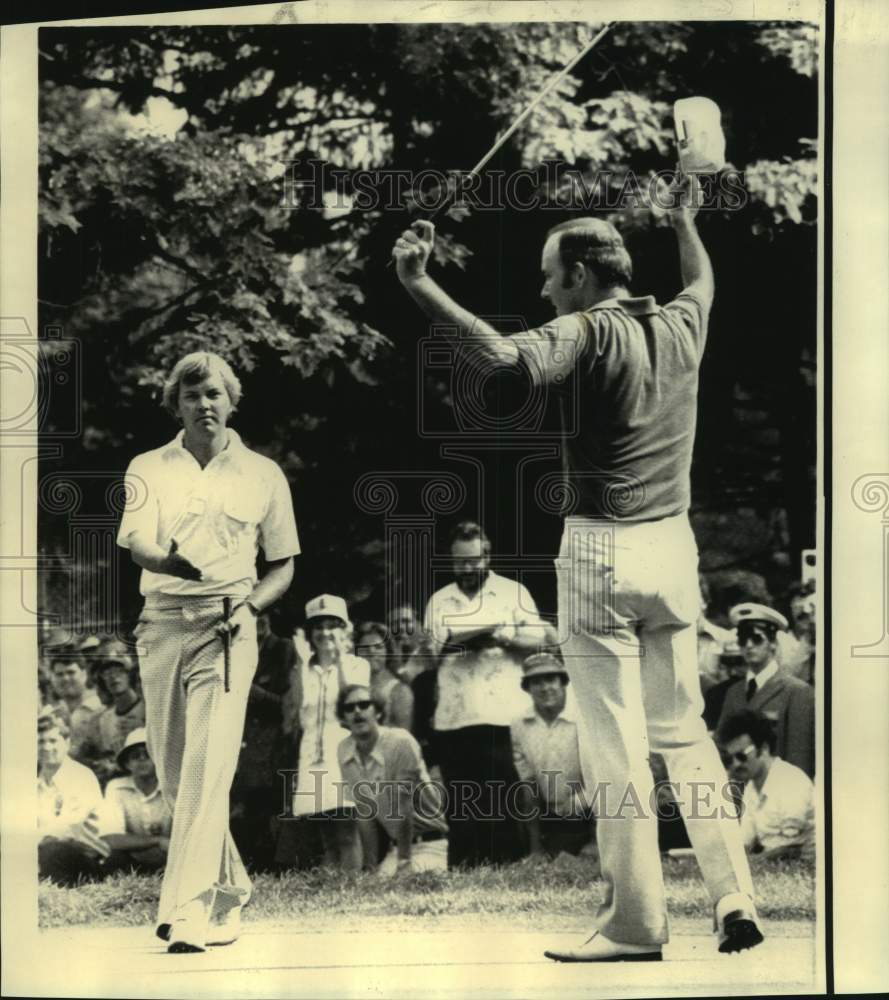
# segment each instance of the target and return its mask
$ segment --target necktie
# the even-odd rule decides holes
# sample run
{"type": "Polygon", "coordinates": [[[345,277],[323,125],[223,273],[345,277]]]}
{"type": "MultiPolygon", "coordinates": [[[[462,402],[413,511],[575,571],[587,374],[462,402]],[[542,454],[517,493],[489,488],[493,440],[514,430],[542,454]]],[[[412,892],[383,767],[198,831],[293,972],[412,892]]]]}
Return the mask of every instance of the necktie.
{"type": "Polygon", "coordinates": [[[749,702],[754,696],[757,690],[757,686],[755,678],[751,678],[748,682],[746,690],[746,700],[749,702]]]}

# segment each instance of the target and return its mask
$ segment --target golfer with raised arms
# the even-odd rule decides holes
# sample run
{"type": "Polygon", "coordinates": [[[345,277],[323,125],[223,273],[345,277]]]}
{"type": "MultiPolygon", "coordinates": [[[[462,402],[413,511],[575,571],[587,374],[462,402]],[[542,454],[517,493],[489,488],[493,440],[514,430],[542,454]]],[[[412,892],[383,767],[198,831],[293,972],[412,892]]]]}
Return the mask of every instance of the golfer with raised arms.
{"type": "Polygon", "coordinates": [[[227,944],[238,936],[241,906],[249,899],[251,884],[229,831],[229,795],[241,744],[248,695],[257,664],[256,616],[279,598],[288,587],[299,546],[289,486],[277,463],[248,449],[227,423],[242,394],[239,380],[224,358],[201,351],[180,359],[164,385],[164,405],[184,426],[170,443],[135,457],[127,472],[127,503],[117,541],[142,568],[141,591],[146,601],[136,632],[146,711],[147,746],[173,817],[169,854],[160,897],[157,932],[172,952],[201,952],[209,944],[227,944]],[[261,545],[268,568],[257,581],[256,558],[261,545]]]}
{"type": "Polygon", "coordinates": [[[555,307],[556,320],[527,333],[506,337],[453,301],[425,271],[435,236],[431,222],[417,222],[396,241],[393,252],[400,282],[432,322],[459,330],[458,341],[474,364],[494,369],[523,368],[531,379],[558,392],[577,392],[578,434],[564,438],[564,463],[576,509],[566,520],[557,567],[560,623],[566,665],[592,742],[591,759],[584,762],[588,782],[602,795],[597,833],[606,894],[590,938],[576,947],[545,952],[556,961],[659,961],[668,929],[648,755],[663,754],[713,906],[720,951],[736,952],[760,943],[751,879],[736,815],[723,792],[727,780],[717,751],[705,728],[697,667],[695,623],[699,612],[696,544],[687,516],[697,405],[697,385],[714,288],[712,268],[695,226],[697,184],[687,177],[674,186],[670,218],[677,237],[683,292],[664,308],[651,297],[629,297],[632,264],[619,232],[608,222],[586,217],[551,229],[542,251],[543,297],[555,307]],[[612,819],[618,804],[628,801],[642,805],[612,819]]]}

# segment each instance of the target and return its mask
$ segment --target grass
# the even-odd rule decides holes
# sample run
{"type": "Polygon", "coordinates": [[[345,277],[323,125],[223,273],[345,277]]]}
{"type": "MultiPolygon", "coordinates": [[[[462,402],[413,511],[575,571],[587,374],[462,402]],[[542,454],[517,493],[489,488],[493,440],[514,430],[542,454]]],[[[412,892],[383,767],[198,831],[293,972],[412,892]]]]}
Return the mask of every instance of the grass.
{"type": "MultiPolygon", "coordinates": [[[[254,898],[243,916],[246,920],[301,921],[312,925],[343,916],[356,920],[368,917],[439,917],[467,914],[512,918],[537,914],[575,916],[589,913],[601,897],[602,883],[595,860],[564,856],[541,866],[516,865],[467,871],[415,873],[396,880],[384,880],[368,874],[351,875],[327,869],[281,874],[259,874],[254,879],[254,898]]],[[[48,882],[39,883],[39,925],[46,928],[76,925],[131,926],[150,924],[155,917],[160,888],[160,876],[117,875],[109,880],[65,889],[48,882]]],[[[814,866],[804,861],[762,861],[753,866],[760,914],[767,920],[814,920],[814,866]]],[[[710,904],[694,858],[664,858],[664,877],[671,916],[710,919],[710,904]]]]}

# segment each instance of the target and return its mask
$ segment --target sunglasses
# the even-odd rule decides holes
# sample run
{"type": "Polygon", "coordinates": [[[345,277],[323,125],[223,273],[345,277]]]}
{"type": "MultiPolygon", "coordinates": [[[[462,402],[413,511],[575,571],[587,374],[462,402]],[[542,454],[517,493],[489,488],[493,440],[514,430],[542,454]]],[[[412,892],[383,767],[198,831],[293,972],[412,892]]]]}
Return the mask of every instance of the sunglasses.
{"type": "Polygon", "coordinates": [[[743,750],[733,753],[726,753],[722,754],[724,763],[735,762],[733,763],[743,764],[747,763],[756,751],[756,746],[752,744],[743,750]]]}
{"type": "Polygon", "coordinates": [[[738,646],[743,647],[748,641],[752,641],[755,646],[763,645],[769,641],[768,637],[759,632],[747,631],[743,631],[739,630],[737,638],[738,646]]]}
{"type": "Polygon", "coordinates": [[[371,707],[373,703],[371,700],[360,700],[347,703],[343,706],[343,714],[345,715],[350,714],[355,711],[365,711],[371,707]]]}

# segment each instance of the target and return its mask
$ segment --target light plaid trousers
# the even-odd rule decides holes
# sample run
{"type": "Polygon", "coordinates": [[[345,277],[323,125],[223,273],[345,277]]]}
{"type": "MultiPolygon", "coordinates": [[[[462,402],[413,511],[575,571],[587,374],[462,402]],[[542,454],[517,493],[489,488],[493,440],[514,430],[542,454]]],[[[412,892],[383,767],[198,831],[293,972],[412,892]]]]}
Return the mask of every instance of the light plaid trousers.
{"type": "Polygon", "coordinates": [[[161,790],[173,814],[170,847],[158,911],[158,923],[171,923],[178,908],[200,896],[222,908],[248,900],[252,885],[229,830],[229,795],[237,764],[243,734],[246,705],[258,658],[255,623],[241,628],[231,642],[230,692],[224,692],[224,657],[222,639],[214,632],[223,615],[222,598],[169,597],[149,596],[136,630],[141,678],[146,708],[147,748],[156,768],[161,790]]]}

